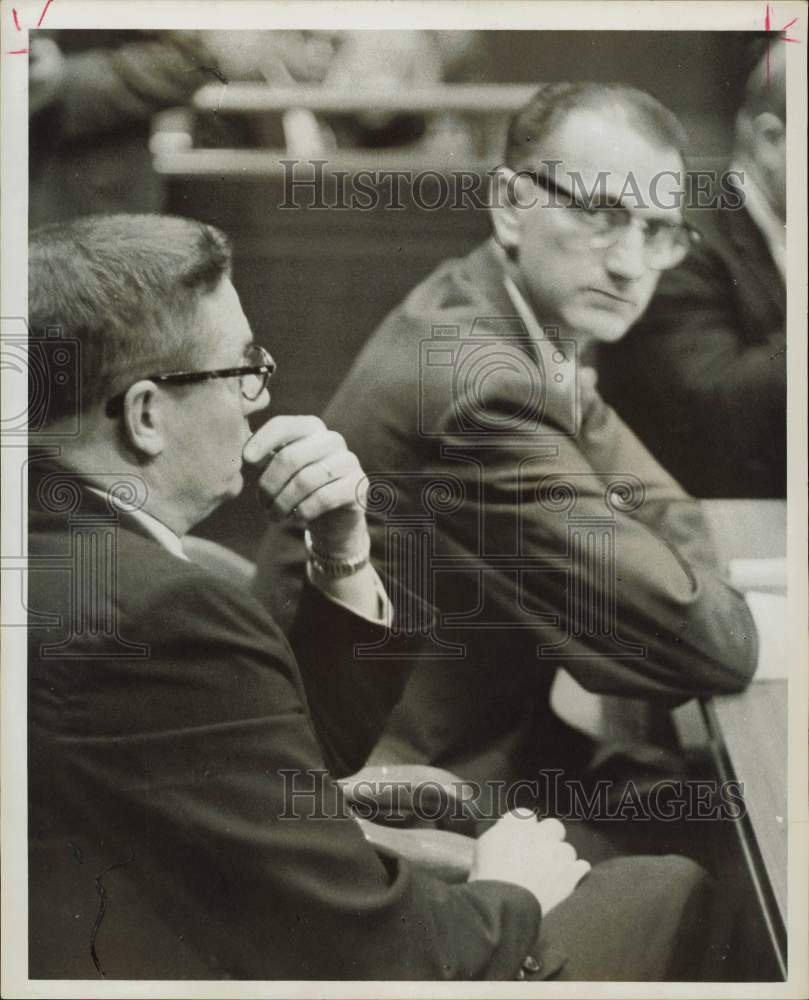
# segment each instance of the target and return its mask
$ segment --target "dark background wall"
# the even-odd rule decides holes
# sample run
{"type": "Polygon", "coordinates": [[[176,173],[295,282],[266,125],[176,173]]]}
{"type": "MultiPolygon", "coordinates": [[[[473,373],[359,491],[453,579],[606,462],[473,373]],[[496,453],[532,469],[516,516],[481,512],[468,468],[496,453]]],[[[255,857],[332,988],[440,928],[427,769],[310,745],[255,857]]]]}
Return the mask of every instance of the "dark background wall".
{"type": "Polygon", "coordinates": [[[495,31],[485,33],[485,43],[490,66],[500,82],[557,81],[575,79],[602,81],[620,80],[648,91],[677,113],[690,130],[693,149],[705,155],[721,154],[727,150],[731,139],[733,117],[740,101],[746,78],[762,50],[762,38],[756,33],[731,32],[561,31],[529,32],[495,31]]]}

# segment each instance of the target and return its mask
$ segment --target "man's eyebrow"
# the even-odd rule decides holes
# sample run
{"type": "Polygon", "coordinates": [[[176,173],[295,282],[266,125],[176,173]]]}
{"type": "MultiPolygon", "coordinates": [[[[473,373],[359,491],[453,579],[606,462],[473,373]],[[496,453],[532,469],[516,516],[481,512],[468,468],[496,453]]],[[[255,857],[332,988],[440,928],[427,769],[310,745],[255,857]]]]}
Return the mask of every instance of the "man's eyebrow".
{"type": "MultiPolygon", "coordinates": [[[[598,207],[611,207],[628,209],[619,195],[609,193],[605,188],[603,181],[606,177],[600,173],[593,184],[588,183],[579,171],[569,171],[564,174],[563,190],[568,193],[575,204],[585,208],[598,207]]],[[[549,180],[558,187],[554,178],[550,176],[549,180]]]]}
{"type": "Polygon", "coordinates": [[[609,192],[599,184],[588,191],[586,186],[582,189],[574,190],[578,197],[584,199],[586,203],[590,205],[611,207],[624,209],[628,211],[634,208],[638,205],[626,204],[625,199],[629,198],[631,202],[636,200],[631,192],[622,194],[609,192]]]}
{"type": "MultiPolygon", "coordinates": [[[[602,207],[619,208],[630,213],[639,213],[641,209],[651,207],[635,204],[636,199],[631,191],[621,197],[607,193],[605,197],[601,198],[599,193],[594,192],[588,202],[594,207],[602,207]],[[625,203],[628,198],[629,204],[625,203]]],[[[682,224],[682,218],[673,220],[666,214],[656,214],[643,211],[641,217],[649,221],[662,225],[676,227],[682,224]]]]}

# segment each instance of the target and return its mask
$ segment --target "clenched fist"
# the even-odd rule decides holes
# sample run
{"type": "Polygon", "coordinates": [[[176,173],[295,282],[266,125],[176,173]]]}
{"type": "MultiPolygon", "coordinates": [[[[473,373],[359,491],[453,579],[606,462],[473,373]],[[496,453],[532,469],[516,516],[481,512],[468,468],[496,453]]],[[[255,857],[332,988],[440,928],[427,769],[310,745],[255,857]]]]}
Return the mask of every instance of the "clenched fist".
{"type": "Polygon", "coordinates": [[[342,435],[328,429],[317,416],[273,416],[247,442],[242,453],[245,463],[263,468],[259,480],[259,488],[267,509],[278,520],[290,517],[309,529],[314,547],[325,556],[338,559],[351,557],[368,544],[364,509],[366,478],[357,458],[347,447],[342,435]]]}

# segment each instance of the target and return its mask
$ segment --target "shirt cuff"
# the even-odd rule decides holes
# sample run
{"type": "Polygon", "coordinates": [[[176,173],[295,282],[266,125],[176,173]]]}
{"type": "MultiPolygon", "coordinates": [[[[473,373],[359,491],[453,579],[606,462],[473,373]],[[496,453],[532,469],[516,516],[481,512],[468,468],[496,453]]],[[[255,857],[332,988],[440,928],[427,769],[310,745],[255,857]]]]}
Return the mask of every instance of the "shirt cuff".
{"type": "Polygon", "coordinates": [[[310,563],[306,562],[306,576],[310,584],[321,592],[325,598],[332,603],[373,624],[389,628],[393,625],[393,607],[382,582],[375,569],[371,565],[371,578],[370,583],[373,587],[377,598],[377,612],[376,616],[370,616],[359,611],[348,602],[337,598],[323,589],[317,580],[310,563]]]}

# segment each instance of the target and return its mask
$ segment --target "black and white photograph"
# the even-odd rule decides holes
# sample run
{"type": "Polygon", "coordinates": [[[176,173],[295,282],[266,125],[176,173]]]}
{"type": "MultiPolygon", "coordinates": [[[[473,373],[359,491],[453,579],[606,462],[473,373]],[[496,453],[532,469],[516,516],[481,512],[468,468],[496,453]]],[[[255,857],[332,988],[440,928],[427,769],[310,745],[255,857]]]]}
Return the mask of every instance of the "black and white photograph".
{"type": "Polygon", "coordinates": [[[2,5],[2,690],[3,996],[44,997],[615,997],[802,997],[807,995],[807,620],[806,5],[802,3],[193,2],[25,0],[2,5]]]}

